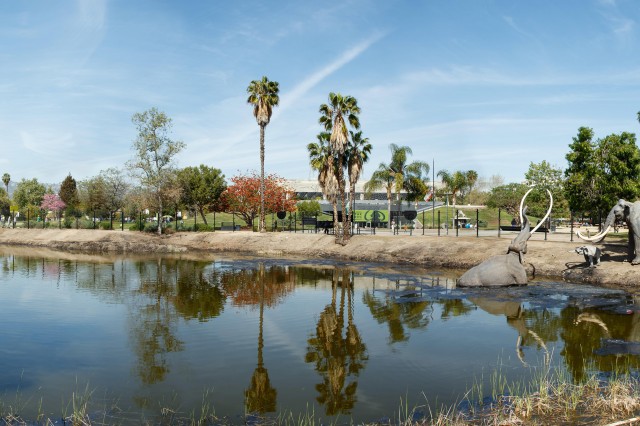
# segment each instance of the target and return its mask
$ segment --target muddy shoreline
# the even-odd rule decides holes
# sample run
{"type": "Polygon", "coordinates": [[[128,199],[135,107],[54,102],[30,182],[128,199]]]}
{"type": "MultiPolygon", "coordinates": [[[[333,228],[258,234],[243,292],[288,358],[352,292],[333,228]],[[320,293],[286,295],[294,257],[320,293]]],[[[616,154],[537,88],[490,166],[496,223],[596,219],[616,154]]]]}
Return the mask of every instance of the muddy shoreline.
{"type": "MultiPolygon", "coordinates": [[[[101,253],[126,254],[180,254],[215,253],[240,254],[270,257],[324,258],[346,261],[357,261],[415,265],[428,268],[443,268],[465,270],[494,255],[504,253],[511,238],[459,236],[387,235],[354,235],[347,246],[335,245],[333,235],[282,232],[261,234],[247,231],[233,232],[181,233],[159,236],[154,234],[126,231],[48,229],[44,230],[0,229],[0,247],[22,247],[21,253],[28,249],[44,248],[60,251],[86,254],[101,253]]],[[[527,266],[530,276],[545,277],[571,282],[592,284],[613,288],[620,288],[640,294],[640,265],[633,266],[626,262],[626,241],[615,241],[599,245],[603,249],[602,264],[596,268],[587,268],[583,258],[572,251],[581,242],[545,241],[531,239],[528,244],[527,266]]]]}

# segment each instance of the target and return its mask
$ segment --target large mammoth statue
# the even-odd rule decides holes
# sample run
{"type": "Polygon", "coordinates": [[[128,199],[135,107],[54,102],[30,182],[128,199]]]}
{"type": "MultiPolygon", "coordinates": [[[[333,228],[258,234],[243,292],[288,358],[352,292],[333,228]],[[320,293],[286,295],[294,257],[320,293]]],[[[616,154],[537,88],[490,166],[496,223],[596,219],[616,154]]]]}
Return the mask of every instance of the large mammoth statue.
{"type": "Polygon", "coordinates": [[[520,285],[526,285],[528,282],[527,274],[524,265],[524,256],[527,251],[527,242],[533,234],[547,219],[551,211],[553,201],[551,193],[547,190],[550,200],[550,205],[546,215],[532,231],[530,228],[530,222],[526,215],[527,208],[522,207],[525,199],[532,189],[530,189],[525,195],[521,201],[520,212],[521,221],[522,225],[520,233],[514,238],[509,246],[506,254],[498,255],[492,257],[486,260],[470,269],[461,276],[456,284],[461,287],[498,287],[520,285]]]}
{"type": "Polygon", "coordinates": [[[616,221],[626,223],[629,229],[628,248],[628,259],[632,265],[640,264],[640,254],[636,252],[636,248],[640,248],[640,200],[633,203],[620,199],[614,207],[610,211],[603,226],[603,231],[595,236],[587,237],[577,232],[578,237],[586,241],[597,243],[603,240],[616,221]]]}

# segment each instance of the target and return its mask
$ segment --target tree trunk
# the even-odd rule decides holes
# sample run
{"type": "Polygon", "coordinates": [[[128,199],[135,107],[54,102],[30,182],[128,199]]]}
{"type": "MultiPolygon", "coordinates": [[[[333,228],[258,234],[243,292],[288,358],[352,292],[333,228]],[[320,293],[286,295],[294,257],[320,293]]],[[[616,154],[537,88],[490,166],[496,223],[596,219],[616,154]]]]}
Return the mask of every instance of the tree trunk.
{"type": "Polygon", "coordinates": [[[338,230],[338,226],[339,222],[338,221],[337,200],[337,196],[336,195],[333,199],[332,203],[334,219],[334,230],[335,242],[338,243],[340,242],[338,230]]]}
{"type": "Polygon", "coordinates": [[[387,192],[388,206],[388,215],[387,228],[391,229],[391,201],[392,203],[391,196],[391,192],[388,188],[387,192]]]}
{"type": "Polygon", "coordinates": [[[265,147],[264,146],[264,134],[265,126],[260,124],[260,162],[261,166],[260,189],[260,222],[259,226],[260,232],[266,232],[265,214],[264,201],[265,192],[264,175],[265,147]]]}
{"type": "Polygon", "coordinates": [[[342,166],[343,160],[343,155],[339,155],[338,160],[338,178],[340,198],[342,203],[342,222],[343,226],[341,243],[346,244],[349,239],[349,233],[350,231],[347,225],[348,222],[346,212],[346,197],[344,177],[344,170],[342,166]]]}
{"type": "Polygon", "coordinates": [[[161,235],[162,233],[162,225],[161,221],[162,217],[162,200],[161,196],[158,196],[158,227],[157,231],[158,235],[161,235]]]}
{"type": "Polygon", "coordinates": [[[209,225],[208,224],[206,217],[204,213],[204,209],[202,207],[198,207],[200,208],[198,209],[205,225],[209,225]]]}
{"type": "Polygon", "coordinates": [[[354,201],[355,197],[355,182],[350,182],[350,201],[351,213],[349,219],[349,229],[351,229],[351,224],[353,223],[353,219],[355,214],[355,205],[354,201]]]}

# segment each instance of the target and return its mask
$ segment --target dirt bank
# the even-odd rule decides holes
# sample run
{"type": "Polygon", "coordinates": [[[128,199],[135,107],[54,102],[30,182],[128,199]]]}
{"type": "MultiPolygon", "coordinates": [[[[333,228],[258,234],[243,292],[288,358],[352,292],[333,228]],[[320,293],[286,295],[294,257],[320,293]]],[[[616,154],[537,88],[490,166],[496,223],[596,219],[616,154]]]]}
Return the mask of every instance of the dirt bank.
{"type": "MultiPolygon", "coordinates": [[[[159,237],[153,234],[125,231],[75,230],[44,230],[0,229],[0,246],[20,246],[24,248],[45,248],[86,253],[180,253],[204,251],[214,253],[239,253],[271,257],[331,258],[354,261],[406,263],[427,267],[460,269],[465,270],[481,262],[492,255],[505,253],[511,237],[446,237],[414,235],[355,235],[346,246],[335,245],[333,236],[309,233],[269,233],[263,234],[250,232],[178,233],[159,237]]],[[[601,245],[603,251],[602,264],[596,268],[586,268],[583,258],[571,251],[581,243],[536,240],[535,236],[528,242],[527,269],[537,276],[548,276],[574,282],[581,282],[625,289],[640,293],[640,266],[632,266],[625,261],[626,241],[601,245]]]]}

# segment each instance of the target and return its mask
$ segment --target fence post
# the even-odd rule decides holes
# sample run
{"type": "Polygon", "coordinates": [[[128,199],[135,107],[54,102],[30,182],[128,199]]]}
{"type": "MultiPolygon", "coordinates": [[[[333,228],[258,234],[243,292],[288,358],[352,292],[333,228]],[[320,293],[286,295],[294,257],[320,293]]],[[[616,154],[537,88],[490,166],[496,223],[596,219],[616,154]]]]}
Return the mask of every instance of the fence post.
{"type": "Polygon", "coordinates": [[[498,212],[498,236],[500,239],[501,233],[501,210],[499,207],[498,212]]]}
{"type": "Polygon", "coordinates": [[[476,209],[476,236],[478,239],[479,235],[479,209],[476,209]]]}
{"type": "Polygon", "coordinates": [[[422,213],[422,234],[424,237],[425,233],[424,231],[425,227],[425,210],[423,210],[422,213]]]}
{"type": "Polygon", "coordinates": [[[440,211],[438,211],[438,222],[437,220],[438,226],[438,236],[440,236],[440,211]]]}
{"type": "Polygon", "coordinates": [[[459,209],[456,209],[456,221],[455,225],[456,229],[456,237],[458,237],[459,229],[459,209]]]}
{"type": "Polygon", "coordinates": [[[570,237],[570,241],[573,242],[573,231],[574,231],[573,227],[574,219],[573,215],[573,211],[571,211],[570,214],[570,222],[571,220],[570,227],[570,233],[571,233],[570,237]]]}

